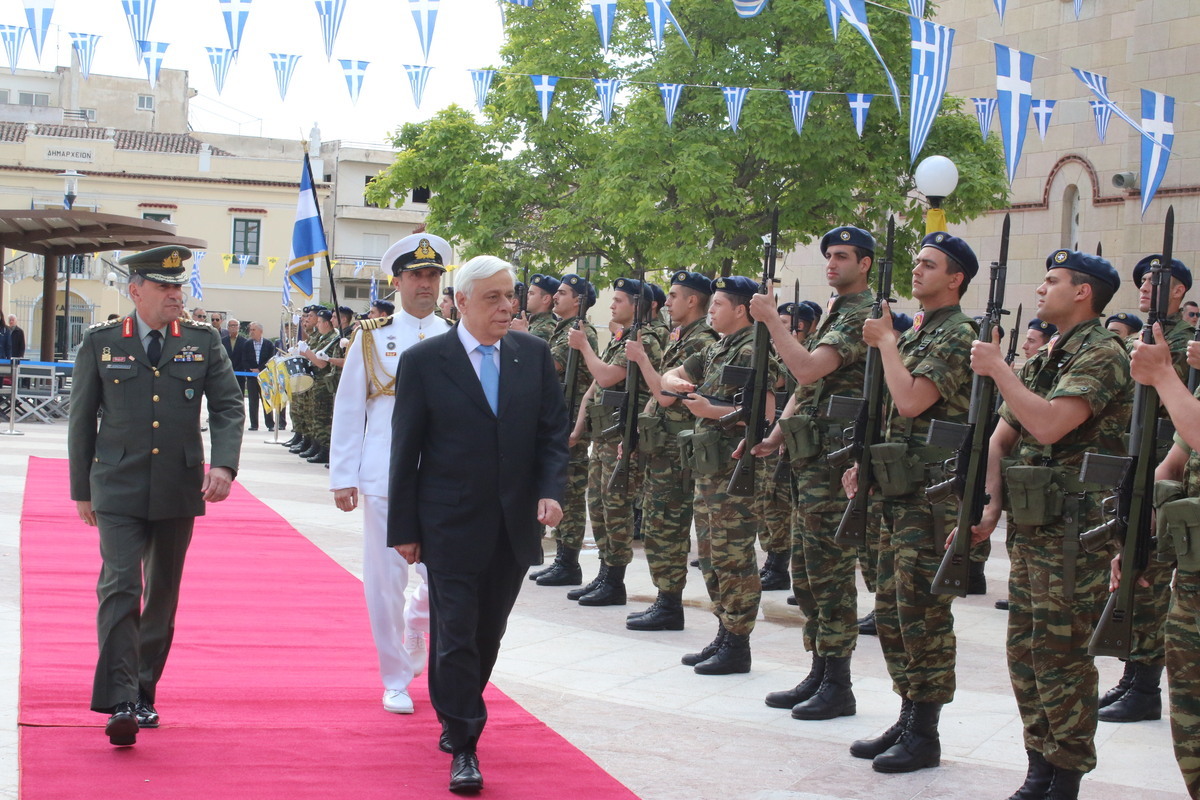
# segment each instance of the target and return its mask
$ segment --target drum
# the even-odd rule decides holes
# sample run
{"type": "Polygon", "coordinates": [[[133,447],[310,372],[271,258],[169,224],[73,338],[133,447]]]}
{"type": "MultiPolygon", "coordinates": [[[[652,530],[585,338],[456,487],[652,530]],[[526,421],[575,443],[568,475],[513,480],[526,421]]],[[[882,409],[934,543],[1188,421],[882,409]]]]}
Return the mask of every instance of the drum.
{"type": "Polygon", "coordinates": [[[293,393],[304,393],[314,386],[316,370],[312,363],[302,356],[296,355],[285,359],[285,365],[289,378],[289,383],[293,393]]]}

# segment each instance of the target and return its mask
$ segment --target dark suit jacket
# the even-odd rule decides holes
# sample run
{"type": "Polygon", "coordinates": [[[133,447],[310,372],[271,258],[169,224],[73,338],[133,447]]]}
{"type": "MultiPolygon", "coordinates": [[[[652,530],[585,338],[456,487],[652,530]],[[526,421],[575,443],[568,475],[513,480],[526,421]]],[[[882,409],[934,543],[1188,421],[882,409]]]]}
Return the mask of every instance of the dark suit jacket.
{"type": "Polygon", "coordinates": [[[263,337],[260,357],[256,360],[253,340],[242,336],[234,347],[232,359],[234,371],[247,371],[264,368],[275,354],[276,349],[273,343],[267,337],[263,337]]]}
{"type": "Polygon", "coordinates": [[[568,422],[563,394],[547,343],[525,332],[510,332],[502,339],[498,416],[492,412],[455,327],[445,334],[413,345],[401,356],[396,383],[389,496],[388,546],[420,542],[422,559],[431,569],[449,572],[478,572],[488,565],[501,528],[505,531],[518,564],[540,564],[542,527],[536,518],[538,499],[563,500],[568,460],[568,422]]]}

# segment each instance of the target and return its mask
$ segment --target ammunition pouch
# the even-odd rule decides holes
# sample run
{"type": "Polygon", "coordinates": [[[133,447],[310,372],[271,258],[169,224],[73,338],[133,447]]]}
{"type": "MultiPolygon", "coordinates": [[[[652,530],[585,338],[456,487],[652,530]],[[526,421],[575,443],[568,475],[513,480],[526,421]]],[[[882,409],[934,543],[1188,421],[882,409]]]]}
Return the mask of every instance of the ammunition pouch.
{"type": "Polygon", "coordinates": [[[652,456],[661,453],[668,443],[669,435],[660,417],[653,414],[640,414],[637,421],[638,431],[638,451],[647,456],[652,456]]]}
{"type": "Polygon", "coordinates": [[[924,457],[924,448],[910,448],[907,443],[896,442],[871,445],[871,471],[883,497],[905,496],[924,488],[926,484],[926,473],[924,457]]]}
{"type": "Polygon", "coordinates": [[[1165,503],[1158,511],[1159,545],[1160,557],[1172,553],[1180,569],[1194,572],[1200,569],[1200,498],[1184,498],[1165,503]]]}
{"type": "Polygon", "coordinates": [[[716,475],[729,465],[733,453],[739,440],[725,435],[719,430],[709,429],[695,432],[690,441],[692,449],[692,470],[697,475],[716,475]]]}
{"type": "Polygon", "coordinates": [[[604,431],[612,427],[615,423],[615,417],[612,407],[599,404],[588,405],[588,418],[593,440],[601,442],[612,441],[620,436],[618,431],[605,436],[604,431]]]}
{"type": "Polygon", "coordinates": [[[1167,503],[1180,499],[1184,497],[1184,488],[1182,482],[1171,480],[1157,480],[1154,485],[1153,505],[1155,509],[1160,508],[1167,503]]]}
{"type": "Polygon", "coordinates": [[[1050,525],[1058,521],[1062,515],[1065,489],[1060,479],[1062,471],[1054,467],[1042,466],[1016,465],[1008,468],[1005,473],[1005,481],[1009,503],[1010,520],[1013,524],[1038,527],[1050,525]]]}
{"type": "Polygon", "coordinates": [[[793,462],[801,462],[812,458],[824,452],[825,444],[825,435],[824,426],[812,415],[796,415],[780,419],[778,424],[782,434],[789,458],[793,462]]]}
{"type": "Polygon", "coordinates": [[[694,429],[688,429],[678,433],[676,439],[680,458],[679,462],[685,471],[689,472],[693,469],[694,463],[694,449],[692,443],[695,433],[694,429]]]}

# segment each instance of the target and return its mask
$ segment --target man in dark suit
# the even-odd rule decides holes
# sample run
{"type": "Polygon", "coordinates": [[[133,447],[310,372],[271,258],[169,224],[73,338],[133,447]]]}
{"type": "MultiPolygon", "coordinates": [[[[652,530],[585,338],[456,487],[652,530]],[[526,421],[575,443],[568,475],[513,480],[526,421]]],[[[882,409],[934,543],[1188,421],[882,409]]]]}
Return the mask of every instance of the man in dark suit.
{"type": "Polygon", "coordinates": [[[129,293],[136,309],[129,317],[92,326],[84,336],[75,361],[68,432],[70,494],[84,523],[98,527],[102,566],[97,590],[99,654],[91,701],[92,710],[110,715],[105,731],[113,745],[133,745],[140,727],[158,727],[155,692],[172,642],[181,575],[196,516],[205,514],[205,503],[225,500],[237,471],[245,410],[227,355],[214,328],[179,318],[183,310],[181,285],[189,278],[182,261],[192,255],[185,247],[164,246],[121,259],[130,272],[129,293]],[[199,418],[202,398],[207,398],[212,451],[207,473],[199,418]]]}
{"type": "MultiPolygon", "coordinates": [[[[248,327],[249,338],[239,337],[234,347],[232,360],[235,372],[251,372],[257,374],[269,363],[276,353],[275,345],[263,336],[263,326],[257,322],[251,322],[248,327]]],[[[261,388],[256,378],[246,382],[248,393],[250,432],[258,429],[259,410],[261,405],[261,388]]],[[[272,411],[265,411],[264,420],[268,430],[274,430],[274,419],[272,411]]]]}
{"type": "Polygon", "coordinates": [[[561,519],[568,458],[568,425],[564,399],[548,345],[533,335],[508,331],[515,278],[512,265],[492,256],[479,256],[456,271],[456,301],[461,317],[451,332],[413,345],[401,358],[396,385],[389,494],[388,541],[409,563],[424,562],[428,570],[431,604],[429,685],[431,700],[444,729],[439,746],[453,754],[450,790],[459,793],[479,792],[483,784],[475,749],[487,717],[482,695],[494,665],[508,618],[528,566],[542,562],[541,525],[556,526],[561,519]]]}

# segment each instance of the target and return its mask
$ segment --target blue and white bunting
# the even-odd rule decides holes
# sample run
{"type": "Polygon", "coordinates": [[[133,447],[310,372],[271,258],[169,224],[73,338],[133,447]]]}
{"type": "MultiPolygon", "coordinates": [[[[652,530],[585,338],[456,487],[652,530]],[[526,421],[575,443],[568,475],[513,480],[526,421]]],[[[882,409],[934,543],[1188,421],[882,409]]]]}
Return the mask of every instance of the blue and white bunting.
{"type": "Polygon", "coordinates": [[[971,98],[974,105],[982,139],[986,142],[990,133],[992,121],[996,106],[996,98],[971,98]]]}
{"type": "Polygon", "coordinates": [[[530,8],[534,6],[534,0],[503,0],[513,5],[524,7],[530,7],[530,8]]]}
{"type": "Polygon", "coordinates": [[[426,65],[402,65],[409,79],[415,107],[419,109],[421,105],[423,94],[429,75],[433,68],[426,65]]]}
{"type": "Polygon", "coordinates": [[[1001,23],[1003,24],[1007,5],[1007,0],[993,0],[997,12],[1000,18],[1001,23]]]}
{"type": "Polygon", "coordinates": [[[941,106],[946,89],[955,30],[914,16],[910,18],[911,39],[911,74],[909,123],[910,129],[910,163],[915,163],[923,147],[941,106]]]}
{"type": "Polygon", "coordinates": [[[496,71],[488,69],[475,69],[470,71],[473,86],[477,105],[479,111],[483,112],[493,79],[496,71]]]}
{"type": "Polygon", "coordinates": [[[543,74],[530,76],[534,90],[537,96],[539,107],[543,121],[547,120],[552,102],[556,84],[559,78],[555,76],[543,74]]]}
{"type": "Polygon", "coordinates": [[[673,118],[685,84],[669,83],[658,83],[665,110],[666,120],[669,127],[673,127],[673,118]]]}
{"type": "Polygon", "coordinates": [[[831,0],[836,4],[841,15],[847,22],[861,34],[872,50],[884,72],[896,106],[897,110],[901,111],[901,103],[898,87],[880,52],[873,41],[868,25],[864,0],[831,0]]]}
{"type": "Polygon", "coordinates": [[[149,42],[144,40],[139,42],[139,47],[141,51],[141,59],[146,71],[148,81],[152,89],[156,86],[165,54],[170,44],[165,42],[149,42]]]}
{"type": "Polygon", "coordinates": [[[1040,139],[1044,141],[1050,122],[1053,111],[1057,101],[1053,100],[1031,100],[1031,111],[1040,139]]]}
{"type": "Polygon", "coordinates": [[[824,0],[826,11],[830,26],[833,39],[836,41],[839,33],[839,25],[841,14],[837,0],[824,0]]]}
{"type": "Polygon", "coordinates": [[[1106,137],[1107,131],[1113,112],[1113,105],[1100,100],[1089,100],[1089,104],[1094,116],[1097,132],[1099,139],[1102,144],[1106,142],[1106,137]]]}
{"type": "Polygon", "coordinates": [[[297,64],[301,56],[297,54],[270,53],[274,72],[281,101],[286,101],[286,95],[297,64]]]}
{"type": "Polygon", "coordinates": [[[670,0],[646,0],[646,6],[648,15],[657,47],[661,48],[663,44],[663,36],[666,24],[670,24],[679,34],[686,47],[691,51],[691,45],[673,13],[670,9],[670,0]]]}
{"type": "Polygon", "coordinates": [[[862,137],[864,128],[873,94],[847,93],[846,95],[854,124],[858,137],[862,137]]]}
{"type": "Polygon", "coordinates": [[[345,12],[348,0],[315,0],[315,5],[319,18],[324,49],[328,62],[332,62],[332,52],[345,12]]]}
{"type": "Polygon", "coordinates": [[[740,18],[751,18],[756,16],[764,10],[768,4],[768,0],[733,0],[733,4],[736,12],[740,18]]]}
{"type": "Polygon", "coordinates": [[[409,0],[410,9],[415,22],[417,31],[425,61],[428,62],[430,49],[440,4],[440,0],[409,0]]]}
{"type": "Polygon", "coordinates": [[[737,132],[741,113],[744,102],[749,89],[748,87],[720,87],[726,104],[728,121],[730,128],[735,132],[737,132]]]}
{"type": "Polygon", "coordinates": [[[327,241],[321,223],[308,155],[306,153],[303,160],[295,223],[294,224],[285,281],[285,304],[288,296],[286,281],[310,298],[313,293],[313,268],[318,258],[328,255],[327,241]]]}
{"type": "Polygon", "coordinates": [[[615,23],[615,17],[617,4],[616,0],[601,0],[590,3],[603,50],[607,54],[611,33],[615,23]]]}
{"type": "Polygon", "coordinates": [[[98,42],[101,37],[100,35],[71,32],[72,46],[78,58],[82,76],[86,81],[90,76],[92,62],[98,42]]]}
{"type": "Polygon", "coordinates": [[[1074,0],[1074,15],[1076,20],[1079,19],[1082,8],[1082,0],[1074,0]]]}
{"type": "Polygon", "coordinates": [[[370,282],[369,297],[369,301],[373,304],[379,300],[378,285],[377,275],[372,274],[370,282]]]}
{"type": "Polygon", "coordinates": [[[282,277],[282,304],[284,309],[290,310],[291,306],[291,289],[290,280],[286,270],[285,270],[282,277]]]}
{"type": "Polygon", "coordinates": [[[352,102],[356,103],[359,97],[365,77],[365,73],[370,61],[338,59],[343,70],[347,86],[352,102]]]}
{"type": "Polygon", "coordinates": [[[235,56],[240,47],[249,13],[253,0],[218,0],[226,28],[230,49],[235,50],[235,56]]]}
{"type": "Polygon", "coordinates": [[[357,277],[365,267],[365,261],[361,260],[356,260],[353,275],[353,277],[357,277]]]}
{"type": "Polygon", "coordinates": [[[909,0],[910,15],[919,19],[923,19],[925,15],[925,0],[909,0]]]}
{"type": "Polygon", "coordinates": [[[1144,215],[1165,174],[1175,134],[1173,125],[1175,102],[1174,97],[1142,88],[1142,126],[1148,135],[1141,139],[1141,181],[1142,191],[1141,214],[1144,215]]]}
{"type": "Polygon", "coordinates": [[[790,90],[786,90],[785,94],[788,100],[795,129],[798,136],[802,135],[803,128],[808,108],[814,93],[813,91],[790,90]]]}
{"type": "Polygon", "coordinates": [[[193,265],[190,278],[190,286],[192,298],[197,301],[202,301],[204,296],[201,279],[200,264],[207,252],[203,250],[195,250],[193,253],[193,265]]]}
{"type": "Polygon", "coordinates": [[[606,125],[610,120],[616,95],[622,85],[622,80],[617,78],[611,78],[607,79],[594,79],[595,87],[600,104],[602,116],[606,125]]]}
{"type": "Polygon", "coordinates": [[[134,45],[135,54],[140,64],[141,52],[139,41],[149,40],[149,33],[156,6],[156,0],[122,0],[122,6],[126,16],[128,25],[134,45]]]}
{"type": "Polygon", "coordinates": [[[1032,81],[1035,56],[1000,44],[994,44],[997,68],[997,108],[1000,114],[1002,141],[1009,182],[1013,181],[1024,145],[1032,99],[1032,81]]]}
{"type": "Polygon", "coordinates": [[[1149,136],[1136,121],[1117,106],[1108,94],[1106,77],[1101,75],[1076,68],[1071,68],[1076,76],[1089,88],[1099,101],[1108,106],[1110,115],[1115,114],[1132,126],[1141,136],[1149,136]]]}
{"type": "Polygon", "coordinates": [[[239,254],[237,256],[239,264],[239,276],[244,277],[246,269],[251,257],[251,255],[247,253],[239,254]]]}
{"type": "Polygon", "coordinates": [[[22,26],[6,25],[0,25],[0,40],[2,40],[11,73],[15,74],[21,51],[28,29],[22,26]]]}
{"type": "Polygon", "coordinates": [[[205,46],[218,95],[222,93],[232,60],[233,51],[229,48],[205,46]]]}
{"type": "Polygon", "coordinates": [[[41,60],[43,46],[46,40],[54,10],[55,4],[54,0],[24,0],[26,18],[29,26],[30,36],[37,59],[41,60]]]}

